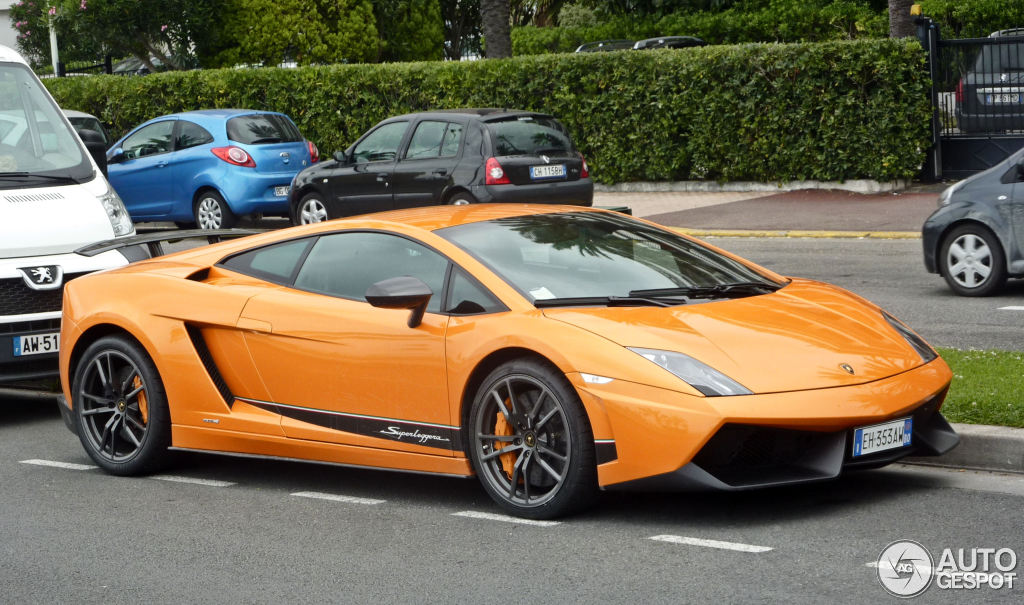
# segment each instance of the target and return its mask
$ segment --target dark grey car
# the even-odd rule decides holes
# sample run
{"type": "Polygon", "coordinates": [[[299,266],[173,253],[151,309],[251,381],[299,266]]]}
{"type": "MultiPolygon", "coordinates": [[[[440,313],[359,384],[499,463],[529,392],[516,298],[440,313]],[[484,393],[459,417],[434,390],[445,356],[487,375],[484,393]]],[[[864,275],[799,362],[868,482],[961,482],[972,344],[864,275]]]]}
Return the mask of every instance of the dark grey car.
{"type": "Polygon", "coordinates": [[[995,32],[989,36],[991,43],[983,47],[968,70],[959,82],[955,91],[957,124],[962,133],[1014,130],[1024,130],[1024,28],[995,32]]]}
{"type": "Polygon", "coordinates": [[[939,196],[939,207],[925,222],[922,229],[924,260],[928,272],[941,274],[955,293],[964,296],[985,296],[993,293],[1003,285],[1008,277],[1024,277],[1024,147],[1002,162],[985,171],[959,182],[948,188],[939,196]]]}
{"type": "Polygon", "coordinates": [[[590,206],[594,193],[587,165],[562,124],[549,114],[501,109],[461,109],[417,113],[392,117],[374,126],[346,151],[335,153],[333,161],[321,162],[300,172],[293,181],[289,200],[290,213],[294,224],[314,223],[333,218],[393,209],[444,204],[462,204],[496,202],[536,202],[590,206]]]}

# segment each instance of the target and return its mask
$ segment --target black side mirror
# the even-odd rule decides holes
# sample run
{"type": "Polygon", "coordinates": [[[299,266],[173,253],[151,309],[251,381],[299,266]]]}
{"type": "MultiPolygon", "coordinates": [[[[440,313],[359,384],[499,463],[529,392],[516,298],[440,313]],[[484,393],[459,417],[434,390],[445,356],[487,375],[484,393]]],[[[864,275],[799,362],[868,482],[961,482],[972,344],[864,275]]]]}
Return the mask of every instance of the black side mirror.
{"type": "Polygon", "coordinates": [[[375,283],[368,288],[365,295],[367,301],[374,307],[392,309],[408,309],[412,311],[409,317],[408,326],[414,328],[420,325],[429,300],[433,293],[427,284],[415,277],[409,276],[401,276],[380,281],[375,283]]]}
{"type": "Polygon", "coordinates": [[[78,133],[89,153],[92,157],[103,175],[107,176],[107,160],[105,151],[106,143],[102,133],[88,129],[81,129],[78,133]]]}
{"type": "Polygon", "coordinates": [[[334,159],[341,164],[345,164],[349,163],[350,159],[346,151],[337,151],[332,154],[334,159]]]}

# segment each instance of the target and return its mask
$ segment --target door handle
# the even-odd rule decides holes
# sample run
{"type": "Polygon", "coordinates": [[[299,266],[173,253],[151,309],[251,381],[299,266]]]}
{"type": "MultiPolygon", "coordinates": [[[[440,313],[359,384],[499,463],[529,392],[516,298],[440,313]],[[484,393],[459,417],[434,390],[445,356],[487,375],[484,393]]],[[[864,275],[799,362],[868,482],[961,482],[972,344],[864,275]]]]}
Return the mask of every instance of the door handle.
{"type": "Polygon", "coordinates": [[[377,173],[376,181],[384,184],[385,187],[389,186],[388,179],[388,174],[386,173],[379,173],[378,175],[377,173]]]}
{"type": "Polygon", "coordinates": [[[162,168],[167,166],[167,162],[165,161],[161,161],[157,163],[156,162],[156,166],[159,168],[162,168]]]}
{"type": "Polygon", "coordinates": [[[447,170],[443,169],[438,169],[433,171],[434,176],[435,175],[441,176],[445,176],[448,174],[447,170]]]}

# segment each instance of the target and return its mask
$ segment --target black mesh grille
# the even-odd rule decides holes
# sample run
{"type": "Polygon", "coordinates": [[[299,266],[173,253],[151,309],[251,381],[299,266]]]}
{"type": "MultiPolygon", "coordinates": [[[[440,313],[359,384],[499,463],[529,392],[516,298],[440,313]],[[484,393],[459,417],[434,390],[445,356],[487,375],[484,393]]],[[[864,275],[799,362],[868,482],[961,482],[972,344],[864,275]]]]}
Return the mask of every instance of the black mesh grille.
{"type": "MultiPolygon", "coordinates": [[[[14,278],[0,279],[0,316],[59,311],[61,310],[62,303],[63,287],[51,290],[34,290],[28,287],[22,278],[14,278]]],[[[63,279],[65,283],[85,273],[65,274],[63,279]]]]}
{"type": "Polygon", "coordinates": [[[61,322],[60,318],[53,318],[40,320],[8,323],[0,323],[0,335],[5,334],[22,334],[47,331],[45,332],[59,331],[61,322]]]}

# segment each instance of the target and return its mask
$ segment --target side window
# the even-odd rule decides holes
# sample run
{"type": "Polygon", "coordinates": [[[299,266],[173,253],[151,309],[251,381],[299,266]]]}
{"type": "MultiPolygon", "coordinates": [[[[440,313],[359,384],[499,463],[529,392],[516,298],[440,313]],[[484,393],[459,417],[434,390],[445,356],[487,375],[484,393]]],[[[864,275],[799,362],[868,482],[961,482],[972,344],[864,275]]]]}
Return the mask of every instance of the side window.
{"type": "Polygon", "coordinates": [[[179,120],[178,132],[175,147],[178,150],[184,149],[213,142],[213,136],[206,130],[200,126],[192,122],[185,120],[179,120]]]}
{"type": "Polygon", "coordinates": [[[299,261],[315,238],[305,238],[298,240],[293,240],[244,252],[231,257],[221,263],[223,267],[262,279],[277,283],[289,284],[293,277],[299,261]]]}
{"type": "Polygon", "coordinates": [[[390,123],[382,126],[372,132],[353,149],[353,158],[356,163],[361,163],[379,161],[391,161],[396,158],[399,146],[409,123],[403,121],[390,123]]]}
{"type": "Polygon", "coordinates": [[[440,311],[443,286],[448,263],[446,258],[420,244],[398,236],[369,232],[348,232],[322,236],[310,251],[295,280],[295,287],[334,296],[363,301],[367,290],[372,284],[385,279],[402,276],[414,276],[426,283],[434,293],[428,304],[427,310],[436,313],[440,311]]]}
{"type": "Polygon", "coordinates": [[[410,159],[429,158],[438,157],[446,128],[446,123],[437,121],[422,121],[417,125],[408,148],[405,158],[410,159]]]}
{"type": "Polygon", "coordinates": [[[457,156],[463,133],[463,125],[456,123],[448,123],[444,135],[442,142],[440,155],[443,157],[452,157],[457,156]]]}
{"type": "Polygon", "coordinates": [[[450,286],[450,291],[445,311],[455,315],[468,315],[497,312],[506,309],[499,301],[485,289],[467,276],[460,268],[453,271],[450,286]]]}
{"type": "Polygon", "coordinates": [[[171,147],[172,132],[175,124],[175,120],[166,120],[144,127],[124,140],[121,146],[127,159],[134,159],[169,152],[171,147]]]}

